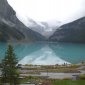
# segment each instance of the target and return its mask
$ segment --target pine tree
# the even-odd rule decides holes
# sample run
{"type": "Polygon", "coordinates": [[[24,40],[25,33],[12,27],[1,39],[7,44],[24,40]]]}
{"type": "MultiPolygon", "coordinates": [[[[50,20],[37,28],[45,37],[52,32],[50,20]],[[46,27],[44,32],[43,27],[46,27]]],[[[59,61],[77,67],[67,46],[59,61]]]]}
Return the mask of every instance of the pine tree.
{"type": "Polygon", "coordinates": [[[5,55],[5,57],[2,61],[2,77],[1,81],[2,79],[2,84],[10,83],[8,84],[13,85],[18,85],[19,81],[19,77],[18,68],[16,66],[18,62],[17,58],[16,57],[14,52],[13,51],[13,47],[10,45],[9,44],[7,51],[5,55]]]}

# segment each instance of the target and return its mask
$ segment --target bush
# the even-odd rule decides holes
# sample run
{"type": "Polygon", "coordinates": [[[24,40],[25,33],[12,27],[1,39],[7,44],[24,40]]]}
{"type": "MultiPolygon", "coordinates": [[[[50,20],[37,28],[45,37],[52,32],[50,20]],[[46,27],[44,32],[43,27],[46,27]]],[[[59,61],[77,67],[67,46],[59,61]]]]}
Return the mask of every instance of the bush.
{"type": "Polygon", "coordinates": [[[85,74],[83,74],[79,76],[80,79],[85,80],[85,74]]]}

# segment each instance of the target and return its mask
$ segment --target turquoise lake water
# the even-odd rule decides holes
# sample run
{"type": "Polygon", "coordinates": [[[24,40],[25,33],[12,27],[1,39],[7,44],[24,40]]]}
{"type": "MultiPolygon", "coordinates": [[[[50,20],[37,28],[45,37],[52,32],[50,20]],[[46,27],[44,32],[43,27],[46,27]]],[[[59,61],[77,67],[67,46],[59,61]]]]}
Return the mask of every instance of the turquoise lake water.
{"type": "MultiPolygon", "coordinates": [[[[13,43],[14,50],[19,61],[19,63],[24,64],[32,64],[43,65],[62,64],[66,62],[67,63],[79,63],[83,61],[85,61],[85,44],[80,44],[64,43],[13,43]]],[[[7,48],[7,44],[5,43],[0,43],[0,61],[4,58],[5,52],[7,48]]]]}

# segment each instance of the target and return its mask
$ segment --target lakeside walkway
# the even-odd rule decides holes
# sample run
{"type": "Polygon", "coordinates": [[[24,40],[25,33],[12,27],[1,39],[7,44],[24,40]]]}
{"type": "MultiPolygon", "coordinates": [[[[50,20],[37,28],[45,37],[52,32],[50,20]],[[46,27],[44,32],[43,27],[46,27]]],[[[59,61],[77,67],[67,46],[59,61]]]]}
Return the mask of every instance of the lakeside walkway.
{"type": "Polygon", "coordinates": [[[42,77],[46,77],[52,79],[61,79],[68,78],[72,78],[73,75],[80,75],[82,73],[53,73],[47,72],[49,73],[43,72],[39,73],[41,74],[20,74],[20,76],[33,76],[42,77]]]}
{"type": "MultiPolygon", "coordinates": [[[[73,76],[75,76],[75,75],[85,74],[85,70],[80,70],[82,69],[85,68],[85,66],[80,66],[76,68],[77,69],[77,71],[79,71],[79,72],[73,72],[73,73],[71,72],[68,73],[67,71],[65,74],[64,72],[47,72],[47,71],[43,72],[41,70],[39,74],[36,73],[35,74],[29,74],[29,72],[32,72],[36,70],[27,70],[25,69],[25,70],[21,70],[24,71],[24,73],[23,72],[21,72],[22,74],[20,74],[20,76],[36,76],[36,77],[44,77],[44,78],[49,78],[49,79],[64,79],[64,78],[73,78],[73,76]],[[28,72],[27,74],[26,72],[28,72]],[[26,73],[26,74],[25,73],[26,73]]],[[[40,68],[40,67],[37,67],[37,68],[40,68]]],[[[28,66],[27,66],[28,67],[28,66]]],[[[33,67],[34,68],[34,67],[33,67]]],[[[68,68],[68,67],[67,67],[68,68]]],[[[39,71],[39,70],[38,71],[39,71]]]]}
{"type": "Polygon", "coordinates": [[[40,74],[20,74],[20,76],[33,76],[42,77],[46,77],[52,79],[58,79],[71,78],[74,76],[72,75],[76,75],[85,74],[85,70],[80,70],[79,69],[80,73],[65,73],[61,72],[63,73],[55,72],[56,73],[52,72],[40,72],[40,74]]]}
{"type": "MultiPolygon", "coordinates": [[[[26,76],[24,77],[31,76],[40,77],[45,78],[54,79],[58,79],[71,78],[74,76],[72,75],[76,75],[85,74],[85,70],[80,70],[83,68],[85,68],[85,66],[80,66],[80,67],[76,69],[81,72],[78,73],[74,72],[76,73],[71,73],[57,72],[40,72],[39,74],[35,73],[36,74],[31,74],[28,72],[33,72],[35,70],[22,70],[21,68],[20,72],[21,70],[20,76],[22,77],[26,76]],[[23,72],[24,72],[24,73],[23,74],[23,72]],[[27,72],[29,73],[26,73],[27,72]]],[[[1,68],[0,70],[0,77],[1,75],[1,68]]],[[[29,66],[25,67],[26,68],[29,66]]],[[[36,67],[39,68],[41,67],[36,67]]],[[[24,68],[24,67],[23,66],[23,68],[24,68]]],[[[33,66],[33,68],[34,68],[34,67],[33,66]]]]}

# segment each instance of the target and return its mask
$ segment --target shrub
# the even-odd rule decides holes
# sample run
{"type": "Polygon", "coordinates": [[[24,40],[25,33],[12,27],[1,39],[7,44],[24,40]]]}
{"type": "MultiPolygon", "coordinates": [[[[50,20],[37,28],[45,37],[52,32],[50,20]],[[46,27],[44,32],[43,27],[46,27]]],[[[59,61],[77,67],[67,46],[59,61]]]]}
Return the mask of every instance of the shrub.
{"type": "Polygon", "coordinates": [[[85,74],[81,74],[79,77],[80,79],[85,80],[85,74]]]}

